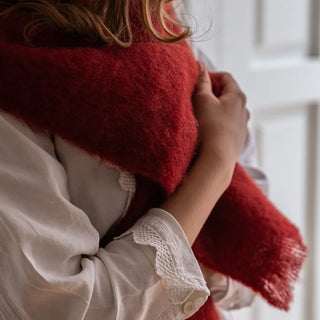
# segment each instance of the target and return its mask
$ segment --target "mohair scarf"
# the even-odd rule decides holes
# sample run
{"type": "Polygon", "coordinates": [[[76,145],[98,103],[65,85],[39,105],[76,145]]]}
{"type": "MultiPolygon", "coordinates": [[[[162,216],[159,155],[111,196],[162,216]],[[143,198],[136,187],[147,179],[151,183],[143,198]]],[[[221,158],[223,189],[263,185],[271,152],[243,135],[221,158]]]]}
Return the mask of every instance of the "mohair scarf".
{"type": "MultiPolygon", "coordinates": [[[[134,40],[130,48],[121,48],[115,45],[87,46],[81,43],[80,38],[51,33],[46,29],[37,37],[42,47],[29,47],[23,44],[22,30],[30,16],[16,12],[5,18],[0,16],[0,108],[24,121],[35,130],[58,135],[104,161],[110,161],[122,168],[135,174],[137,181],[137,189],[127,216],[107,234],[100,244],[104,245],[127,229],[150,208],[156,206],[173,192],[182,180],[197,152],[198,134],[191,99],[198,74],[198,65],[186,41],[173,44],[162,43],[152,38],[145,30],[137,12],[130,8],[134,40]]],[[[292,284],[297,278],[306,254],[306,249],[297,228],[273,206],[240,165],[236,164],[232,182],[217,203],[192,247],[196,258],[206,266],[243,283],[276,307],[287,310],[292,297],[292,284]]],[[[218,320],[219,316],[210,298],[191,319],[218,320]]],[[[213,90],[218,94],[218,86],[211,72],[213,90]]],[[[167,10],[173,14],[171,6],[167,5],[167,10]]],[[[177,27],[171,26],[173,31],[179,32],[177,27]]],[[[155,21],[158,30],[163,31],[155,21]]]]}

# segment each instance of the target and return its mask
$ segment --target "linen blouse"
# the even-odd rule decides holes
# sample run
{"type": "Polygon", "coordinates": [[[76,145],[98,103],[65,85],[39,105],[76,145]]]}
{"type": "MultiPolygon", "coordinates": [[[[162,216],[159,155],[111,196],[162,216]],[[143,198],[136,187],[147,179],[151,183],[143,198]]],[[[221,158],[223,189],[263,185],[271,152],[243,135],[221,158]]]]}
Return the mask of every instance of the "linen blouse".
{"type": "MultiPolygon", "coordinates": [[[[2,110],[0,117],[0,209],[1,224],[0,243],[1,256],[0,265],[0,319],[93,319],[137,319],[141,320],[162,319],[186,319],[199,309],[211,292],[213,298],[220,307],[227,309],[249,304],[252,300],[253,294],[248,298],[241,292],[250,292],[245,287],[219,274],[201,270],[182,229],[173,216],[159,208],[152,208],[130,229],[103,248],[99,248],[99,240],[111,226],[125,215],[135,191],[135,180],[133,175],[95,157],[58,136],[32,131],[29,126],[2,110]]],[[[241,156],[246,169],[250,169],[255,181],[264,189],[268,182],[262,172],[252,166],[252,144],[250,134],[241,156]]]]}

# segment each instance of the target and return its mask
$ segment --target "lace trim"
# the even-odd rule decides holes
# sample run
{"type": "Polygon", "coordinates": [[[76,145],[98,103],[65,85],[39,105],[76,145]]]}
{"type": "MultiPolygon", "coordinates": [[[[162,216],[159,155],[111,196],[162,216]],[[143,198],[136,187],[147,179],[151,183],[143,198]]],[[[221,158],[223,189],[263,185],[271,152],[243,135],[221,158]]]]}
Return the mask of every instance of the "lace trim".
{"type": "MultiPolygon", "coordinates": [[[[167,293],[169,301],[174,304],[180,304],[186,301],[192,294],[196,290],[203,291],[207,290],[204,282],[199,278],[190,275],[186,272],[184,275],[177,270],[175,260],[166,242],[164,241],[156,230],[140,221],[138,221],[138,225],[133,231],[133,238],[136,243],[143,245],[148,245],[154,247],[156,250],[155,267],[156,273],[165,281],[162,281],[167,293]]],[[[183,268],[180,266],[179,271],[183,268]]],[[[179,257],[177,261],[181,261],[179,257]]]]}
{"type": "Polygon", "coordinates": [[[122,169],[117,165],[109,161],[105,161],[104,160],[103,165],[112,169],[115,169],[119,171],[119,180],[118,180],[121,187],[124,191],[128,191],[130,193],[134,194],[134,193],[136,189],[136,182],[134,174],[122,169]]]}
{"type": "Polygon", "coordinates": [[[126,202],[125,207],[120,217],[120,219],[124,217],[126,214],[128,210],[132,200],[135,194],[136,186],[136,180],[134,174],[131,173],[122,169],[117,165],[109,161],[105,161],[104,160],[103,165],[115,170],[119,171],[119,177],[118,181],[120,185],[123,190],[128,192],[128,197],[126,202]]]}
{"type": "Polygon", "coordinates": [[[134,175],[126,171],[125,171],[118,169],[119,171],[119,183],[121,187],[123,190],[128,192],[128,196],[125,207],[121,216],[120,219],[125,216],[128,210],[132,200],[134,198],[136,187],[136,180],[134,175]]]}
{"type": "Polygon", "coordinates": [[[134,193],[136,189],[136,181],[134,175],[126,171],[120,170],[119,177],[119,183],[122,189],[131,193],[134,193]]]}

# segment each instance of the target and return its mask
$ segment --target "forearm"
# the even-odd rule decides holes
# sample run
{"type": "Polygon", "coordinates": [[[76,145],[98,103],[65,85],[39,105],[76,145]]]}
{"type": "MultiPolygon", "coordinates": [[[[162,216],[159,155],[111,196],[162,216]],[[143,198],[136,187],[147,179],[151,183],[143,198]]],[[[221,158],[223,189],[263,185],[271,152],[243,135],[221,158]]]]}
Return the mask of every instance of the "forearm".
{"type": "Polygon", "coordinates": [[[229,184],[231,180],[232,173],[235,165],[228,163],[204,153],[197,160],[173,195],[170,196],[160,207],[172,214],[179,223],[184,231],[189,242],[192,245],[199,233],[214,206],[229,184]]]}

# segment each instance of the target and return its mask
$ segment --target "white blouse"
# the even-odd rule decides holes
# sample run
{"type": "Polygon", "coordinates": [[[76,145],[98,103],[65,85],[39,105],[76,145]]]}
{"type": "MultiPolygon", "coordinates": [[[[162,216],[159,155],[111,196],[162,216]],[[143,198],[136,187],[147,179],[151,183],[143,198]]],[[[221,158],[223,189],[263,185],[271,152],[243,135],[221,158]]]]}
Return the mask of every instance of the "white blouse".
{"type": "MultiPolygon", "coordinates": [[[[124,216],[135,191],[135,181],[134,176],[98,159],[59,137],[33,131],[21,121],[2,111],[0,117],[0,212],[1,221],[0,244],[1,255],[0,266],[0,319],[89,319],[126,319],[186,319],[199,309],[211,292],[219,306],[229,309],[236,305],[247,304],[252,301],[241,301],[241,290],[248,292],[246,288],[216,273],[207,273],[207,284],[192,251],[184,233],[177,221],[167,212],[158,208],[152,208],[132,228],[103,248],[99,248],[99,240],[113,224],[124,216]]],[[[266,187],[266,178],[260,170],[249,167],[258,175],[256,181],[266,187]]],[[[251,148],[250,135],[242,156],[251,148]]]]}

